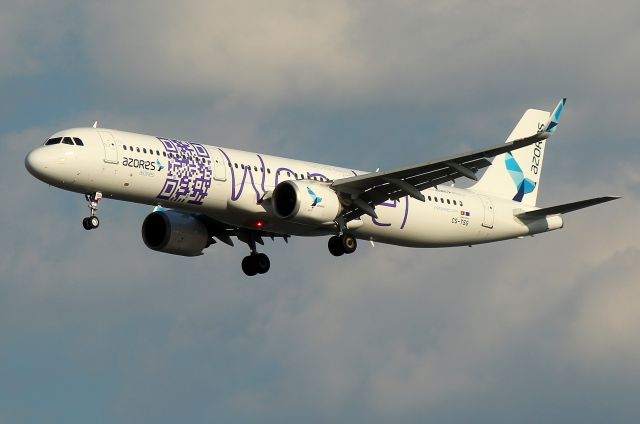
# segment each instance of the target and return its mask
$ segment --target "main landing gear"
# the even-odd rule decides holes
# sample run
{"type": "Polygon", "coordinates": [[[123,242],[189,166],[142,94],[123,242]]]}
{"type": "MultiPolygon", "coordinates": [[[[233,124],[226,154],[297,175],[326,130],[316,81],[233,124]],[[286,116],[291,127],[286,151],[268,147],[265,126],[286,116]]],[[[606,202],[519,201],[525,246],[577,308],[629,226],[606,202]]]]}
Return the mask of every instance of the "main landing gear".
{"type": "Polygon", "coordinates": [[[344,254],[350,254],[354,252],[357,247],[357,243],[356,238],[351,235],[347,234],[343,234],[339,236],[333,236],[329,239],[328,243],[328,247],[331,254],[335,256],[340,256],[344,254]]]}
{"type": "Polygon", "coordinates": [[[99,219],[96,215],[99,203],[102,198],[102,193],[96,192],[97,193],[85,194],[85,199],[89,202],[88,206],[90,210],[90,216],[83,219],[83,227],[87,230],[94,229],[98,227],[100,223],[99,219]]]}
{"type": "Polygon", "coordinates": [[[257,274],[264,274],[270,270],[270,261],[267,255],[263,253],[258,253],[256,247],[256,236],[250,232],[247,242],[251,250],[250,255],[243,258],[241,266],[244,273],[248,276],[254,276],[257,274]]]}
{"type": "Polygon", "coordinates": [[[263,253],[257,253],[257,252],[243,258],[242,263],[242,269],[244,273],[248,276],[253,276],[257,274],[265,274],[270,268],[270,261],[267,255],[263,253]]]}

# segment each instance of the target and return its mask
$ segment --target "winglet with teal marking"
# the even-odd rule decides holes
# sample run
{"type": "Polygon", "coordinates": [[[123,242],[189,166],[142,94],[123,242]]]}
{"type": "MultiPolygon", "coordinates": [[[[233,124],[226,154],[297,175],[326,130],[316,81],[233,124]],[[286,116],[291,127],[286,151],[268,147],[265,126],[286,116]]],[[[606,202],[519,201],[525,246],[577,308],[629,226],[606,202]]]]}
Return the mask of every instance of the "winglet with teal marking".
{"type": "Polygon", "coordinates": [[[554,110],[550,115],[549,119],[542,131],[546,133],[553,133],[555,132],[566,103],[567,98],[563,98],[558,104],[554,110]]]}

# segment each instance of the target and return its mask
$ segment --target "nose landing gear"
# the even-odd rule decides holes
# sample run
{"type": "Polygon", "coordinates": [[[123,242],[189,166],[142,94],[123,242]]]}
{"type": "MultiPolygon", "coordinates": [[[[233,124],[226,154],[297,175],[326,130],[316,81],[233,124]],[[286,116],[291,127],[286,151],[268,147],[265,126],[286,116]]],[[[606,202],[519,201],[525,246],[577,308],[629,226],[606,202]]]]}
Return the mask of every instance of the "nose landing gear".
{"type": "Polygon", "coordinates": [[[102,192],[97,192],[95,193],[85,194],[85,199],[89,202],[88,206],[90,210],[90,216],[83,219],[83,227],[87,230],[98,228],[100,223],[99,219],[96,215],[99,203],[102,198],[102,192]]]}

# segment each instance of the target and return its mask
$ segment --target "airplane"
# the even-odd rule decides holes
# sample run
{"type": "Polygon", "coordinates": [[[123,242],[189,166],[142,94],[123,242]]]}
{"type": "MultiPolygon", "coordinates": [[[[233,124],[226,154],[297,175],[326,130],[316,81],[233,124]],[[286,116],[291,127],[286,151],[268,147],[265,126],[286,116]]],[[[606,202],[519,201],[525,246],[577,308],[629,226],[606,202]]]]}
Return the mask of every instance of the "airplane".
{"type": "Polygon", "coordinates": [[[367,172],[180,140],[133,133],[99,127],[73,128],[57,132],[25,157],[26,170],[41,181],[65,190],[84,194],[91,214],[83,220],[84,229],[96,229],[101,222],[96,214],[100,201],[107,198],[150,205],[155,208],[142,222],[142,241],[152,250],[181,256],[200,256],[207,247],[218,242],[233,246],[233,237],[247,245],[251,253],[242,260],[242,269],[247,276],[266,273],[270,268],[270,258],[256,250],[266,238],[287,240],[292,236],[328,236],[328,250],[335,256],[354,253],[359,240],[411,247],[435,247],[466,246],[528,236],[563,228],[563,214],[619,198],[615,196],[605,196],[543,208],[536,205],[547,138],[555,133],[567,99],[561,100],[552,112],[528,108],[504,144],[440,159],[383,171],[367,172]],[[460,178],[475,180],[469,188],[458,188],[453,185],[460,178]],[[480,178],[477,173],[486,168],[480,178]]]}

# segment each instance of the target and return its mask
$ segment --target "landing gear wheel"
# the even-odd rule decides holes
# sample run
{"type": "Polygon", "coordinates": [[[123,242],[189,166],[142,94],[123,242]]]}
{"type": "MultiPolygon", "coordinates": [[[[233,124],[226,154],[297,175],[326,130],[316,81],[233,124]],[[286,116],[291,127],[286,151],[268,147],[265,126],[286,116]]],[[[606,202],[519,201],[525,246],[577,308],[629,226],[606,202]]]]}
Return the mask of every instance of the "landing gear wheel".
{"type": "Polygon", "coordinates": [[[248,276],[253,276],[257,274],[258,272],[257,268],[253,259],[253,256],[247,256],[245,257],[244,257],[241,264],[243,272],[248,276]]]}
{"type": "Polygon", "coordinates": [[[263,253],[259,253],[259,254],[253,256],[253,261],[255,265],[255,268],[259,274],[264,274],[269,271],[270,267],[270,261],[267,255],[263,253]]]}
{"type": "Polygon", "coordinates": [[[331,236],[328,242],[328,248],[330,252],[333,256],[340,256],[344,254],[345,253],[342,246],[342,242],[339,236],[331,236]]]}
{"type": "Polygon", "coordinates": [[[97,228],[99,225],[99,220],[97,216],[91,216],[83,219],[83,227],[87,230],[91,230],[97,228]]]}
{"type": "Polygon", "coordinates": [[[242,261],[242,269],[245,274],[249,276],[253,276],[257,274],[264,274],[269,271],[270,267],[270,261],[267,255],[262,253],[257,253],[245,257],[242,261]]]}
{"type": "Polygon", "coordinates": [[[357,247],[357,243],[356,238],[350,235],[345,234],[340,237],[341,239],[342,248],[344,252],[344,253],[349,254],[353,253],[356,249],[357,247]]]}

